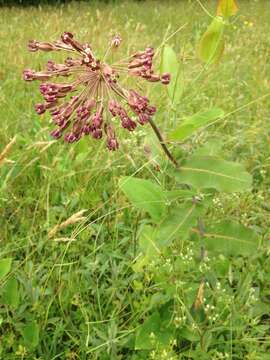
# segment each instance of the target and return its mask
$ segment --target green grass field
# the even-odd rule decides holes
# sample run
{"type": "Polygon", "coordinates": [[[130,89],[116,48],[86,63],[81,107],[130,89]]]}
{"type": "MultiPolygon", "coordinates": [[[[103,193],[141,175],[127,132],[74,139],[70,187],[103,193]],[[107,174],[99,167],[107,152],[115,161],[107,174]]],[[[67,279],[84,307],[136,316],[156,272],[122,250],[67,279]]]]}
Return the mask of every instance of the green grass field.
{"type": "MultiPolygon", "coordinates": [[[[127,1],[106,4],[99,2],[91,4],[76,2],[59,7],[0,7],[0,153],[15,136],[9,151],[0,161],[0,259],[12,258],[10,273],[0,279],[0,359],[15,359],[75,359],[231,359],[270,360],[270,263],[269,259],[270,221],[270,149],[269,145],[270,129],[270,4],[266,1],[239,1],[240,9],[234,24],[226,33],[226,48],[220,63],[206,71],[196,56],[196,45],[211,20],[206,12],[215,13],[215,2],[204,2],[205,9],[197,1],[127,1]],[[235,220],[256,231],[262,238],[258,250],[247,257],[236,256],[228,259],[221,255],[208,255],[207,264],[198,265],[199,248],[193,241],[183,247],[176,241],[173,251],[183,263],[177,277],[178,288],[170,321],[177,334],[175,339],[158,343],[151,349],[136,347],[137,329],[155,310],[166,302],[169,295],[166,286],[174,272],[169,259],[163,258],[164,271],[154,282],[152,266],[141,272],[135,272],[133,266],[139,253],[137,238],[139,226],[147,220],[147,215],[133,208],[119,187],[119,177],[134,175],[159,182],[163,181],[144,151],[144,142],[150,139],[151,129],[146,125],[132,136],[122,131],[119,151],[112,153],[107,151],[102,143],[84,139],[73,145],[51,140],[48,115],[39,118],[32,106],[41,100],[36,82],[28,84],[21,79],[24,68],[42,69],[49,58],[63,59],[63,54],[29,53],[25,47],[29,39],[56,40],[65,31],[73,31],[78,39],[89,42],[102,55],[112,34],[120,33],[123,39],[119,57],[150,45],[158,48],[164,39],[183,26],[168,42],[184,65],[184,92],[180,104],[174,109],[168,110],[166,91],[160,87],[146,85],[146,92],[158,109],[155,119],[164,134],[189,115],[218,106],[227,114],[224,119],[192,136],[182,147],[191,153],[210,141],[224,158],[242,163],[253,176],[253,191],[248,193],[222,194],[215,198],[215,211],[206,213],[207,218],[235,220]],[[205,306],[209,321],[201,326],[195,315],[190,322],[191,308],[203,276],[218,268],[221,273],[217,287],[205,291],[211,291],[211,300],[205,306]]],[[[155,336],[155,330],[150,327],[147,337],[155,336]]],[[[173,152],[182,152],[179,145],[173,152]]]]}

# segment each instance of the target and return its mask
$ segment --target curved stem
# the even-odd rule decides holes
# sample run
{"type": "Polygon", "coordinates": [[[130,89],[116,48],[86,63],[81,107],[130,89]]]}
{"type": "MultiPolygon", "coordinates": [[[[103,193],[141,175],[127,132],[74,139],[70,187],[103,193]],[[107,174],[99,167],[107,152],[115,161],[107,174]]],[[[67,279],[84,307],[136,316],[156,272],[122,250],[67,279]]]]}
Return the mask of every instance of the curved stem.
{"type": "Polygon", "coordinates": [[[152,119],[150,119],[149,122],[159,141],[162,148],[166,155],[173,164],[177,167],[178,165],[178,163],[171,153],[167,147],[161,134],[158,128],[152,119]]]}

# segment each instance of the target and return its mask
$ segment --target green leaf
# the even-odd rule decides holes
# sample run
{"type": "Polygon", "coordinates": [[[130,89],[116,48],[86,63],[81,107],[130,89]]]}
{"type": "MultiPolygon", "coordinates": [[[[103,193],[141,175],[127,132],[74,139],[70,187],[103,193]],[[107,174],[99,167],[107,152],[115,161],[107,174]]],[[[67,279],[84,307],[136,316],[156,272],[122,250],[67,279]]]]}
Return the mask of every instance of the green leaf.
{"type": "Polygon", "coordinates": [[[133,270],[136,272],[141,272],[146,265],[150,262],[154,262],[165,248],[171,244],[174,239],[179,238],[183,240],[188,236],[190,231],[197,223],[198,216],[202,214],[203,207],[191,201],[189,201],[176,207],[160,224],[155,227],[149,225],[145,225],[140,229],[139,236],[139,247],[143,254],[138,258],[133,266],[133,270]]]}
{"type": "Polygon", "coordinates": [[[203,239],[206,249],[221,253],[225,255],[250,255],[257,251],[259,245],[260,239],[258,235],[252,230],[240,224],[233,222],[227,221],[223,221],[206,229],[206,232],[203,239]]]}
{"type": "Polygon", "coordinates": [[[140,248],[147,257],[152,258],[156,256],[160,253],[160,250],[158,245],[156,242],[156,236],[155,238],[156,233],[156,229],[149,225],[144,225],[140,232],[139,237],[139,244],[140,248]]]}
{"type": "Polygon", "coordinates": [[[182,122],[180,126],[173,130],[169,136],[169,139],[174,140],[180,140],[182,141],[191,135],[199,129],[205,126],[210,124],[220,117],[224,116],[224,112],[222,109],[218,108],[214,108],[205,112],[198,113],[188,118],[182,122]]]}
{"type": "Polygon", "coordinates": [[[174,170],[173,173],[177,180],[183,183],[191,185],[198,189],[211,188],[221,191],[228,192],[241,192],[249,190],[252,184],[252,177],[244,168],[242,164],[231,162],[212,156],[193,156],[186,161],[180,168],[179,170],[174,170]]]}
{"type": "Polygon", "coordinates": [[[155,339],[156,337],[159,333],[161,322],[160,316],[158,312],[155,312],[150,316],[138,330],[136,334],[135,347],[136,350],[145,349],[149,349],[149,350],[155,347],[155,339]]]}
{"type": "Polygon", "coordinates": [[[161,62],[161,73],[171,73],[171,80],[169,85],[167,85],[168,91],[169,96],[173,104],[174,103],[178,103],[180,99],[183,92],[183,79],[182,64],[178,61],[177,56],[173,48],[166,44],[163,48],[161,62]]]}
{"type": "Polygon", "coordinates": [[[149,317],[137,331],[136,335],[135,346],[135,350],[150,350],[156,347],[157,344],[161,345],[166,346],[170,343],[170,341],[173,337],[173,328],[169,322],[165,318],[165,320],[160,316],[159,312],[156,311],[149,317]]]}
{"type": "Polygon", "coordinates": [[[1,259],[0,262],[0,279],[1,279],[5,276],[7,275],[11,268],[11,264],[12,260],[11,258],[4,258],[6,259],[1,259]]]}
{"type": "Polygon", "coordinates": [[[192,342],[198,342],[200,339],[200,337],[197,331],[192,330],[187,327],[182,327],[178,332],[181,338],[185,339],[192,342]]]}
{"type": "Polygon", "coordinates": [[[178,237],[184,240],[188,235],[192,227],[196,225],[198,217],[204,209],[197,204],[191,201],[189,201],[176,207],[164,220],[160,225],[156,237],[157,237],[156,242],[160,248],[166,246],[170,245],[173,240],[178,237]]]}
{"type": "Polygon", "coordinates": [[[23,330],[22,328],[22,333],[25,343],[25,345],[31,347],[35,347],[38,345],[39,341],[39,328],[36,322],[32,322],[24,326],[23,330]]]}
{"type": "Polygon", "coordinates": [[[179,237],[183,240],[188,235],[191,228],[195,226],[197,222],[198,216],[202,215],[203,207],[196,203],[191,201],[187,201],[187,202],[177,206],[173,210],[160,224],[155,227],[148,225],[144,225],[139,235],[139,245],[144,254],[152,258],[160,254],[161,250],[166,247],[170,245],[175,238],[179,237]]]}
{"type": "Polygon", "coordinates": [[[14,308],[17,308],[19,304],[19,300],[18,283],[16,279],[14,278],[12,278],[8,280],[4,287],[3,291],[3,295],[2,297],[5,304],[10,306],[14,308]]]}
{"type": "Polygon", "coordinates": [[[160,246],[157,241],[157,229],[152,226],[148,225],[143,225],[140,230],[139,233],[139,247],[142,253],[136,260],[135,264],[133,264],[133,270],[136,272],[142,272],[145,266],[149,264],[150,262],[154,262],[157,258],[158,260],[158,255],[161,253],[160,246]]]}
{"type": "Polygon", "coordinates": [[[157,138],[153,133],[151,130],[150,133],[148,128],[147,134],[144,139],[144,142],[143,147],[148,160],[155,166],[160,167],[164,161],[164,157],[162,149],[160,145],[160,143],[157,138]]]}
{"type": "Polygon", "coordinates": [[[177,189],[175,190],[165,191],[165,194],[167,201],[186,200],[190,200],[198,193],[194,190],[187,190],[181,189],[177,189]]]}
{"type": "Polygon", "coordinates": [[[165,205],[165,196],[162,189],[159,185],[154,183],[149,180],[146,180],[133,177],[124,177],[120,179],[119,184],[120,187],[128,198],[131,203],[140,210],[144,210],[148,212],[154,221],[160,221],[160,220],[164,214],[166,208],[165,205]]]}
{"type": "Polygon", "coordinates": [[[221,17],[217,17],[214,18],[204,34],[203,35],[199,43],[198,50],[198,55],[201,60],[206,63],[210,64],[218,62],[224,50],[224,23],[221,17]]]}
{"type": "Polygon", "coordinates": [[[223,152],[223,150],[222,149],[224,144],[219,140],[221,139],[217,139],[213,138],[215,139],[211,139],[204,144],[198,148],[193,152],[193,156],[213,156],[217,157],[222,156],[223,152]]]}
{"type": "Polygon", "coordinates": [[[238,9],[237,4],[236,6],[235,0],[219,0],[217,10],[217,15],[225,17],[229,17],[234,15],[237,13],[238,9]]]}

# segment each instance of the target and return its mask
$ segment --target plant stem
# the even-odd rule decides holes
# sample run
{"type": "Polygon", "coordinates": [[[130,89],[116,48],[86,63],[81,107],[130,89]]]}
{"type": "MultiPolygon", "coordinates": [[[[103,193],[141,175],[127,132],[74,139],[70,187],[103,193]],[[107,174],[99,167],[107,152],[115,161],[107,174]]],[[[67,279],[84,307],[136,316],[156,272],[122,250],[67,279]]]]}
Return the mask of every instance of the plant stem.
{"type": "Polygon", "coordinates": [[[152,119],[150,119],[149,122],[159,141],[162,148],[166,155],[173,164],[177,167],[178,165],[178,163],[173,156],[167,147],[161,134],[158,128],[152,119]]]}

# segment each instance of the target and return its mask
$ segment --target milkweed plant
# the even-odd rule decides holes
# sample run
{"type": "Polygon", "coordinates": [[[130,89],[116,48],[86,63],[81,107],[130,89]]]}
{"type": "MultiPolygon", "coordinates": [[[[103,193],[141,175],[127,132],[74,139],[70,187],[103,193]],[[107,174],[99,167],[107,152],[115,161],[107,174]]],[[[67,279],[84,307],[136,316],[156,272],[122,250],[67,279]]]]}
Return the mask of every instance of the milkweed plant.
{"type": "MultiPolygon", "coordinates": [[[[155,51],[151,46],[133,53],[127,57],[111,63],[107,60],[110,52],[117,52],[122,40],[120,35],[115,35],[111,40],[102,58],[97,58],[91,45],[79,42],[73,34],[65,31],[60,40],[49,42],[31,40],[28,45],[28,51],[65,52],[70,54],[62,64],[49,59],[46,69],[41,71],[23,70],[24,81],[40,81],[39,89],[44,101],[35,105],[36,114],[50,113],[51,119],[51,137],[72,144],[87,136],[95,141],[105,139],[108,150],[115,151],[122,145],[117,130],[119,126],[126,130],[126,137],[140,126],[150,126],[157,138],[160,146],[169,161],[161,161],[162,171],[158,172],[159,182],[133,176],[123,176],[119,181],[119,187],[133,207],[145,215],[136,237],[138,248],[132,267],[138,278],[146,276],[158,291],[151,304],[146,304],[148,314],[137,329],[134,344],[134,349],[149,351],[150,358],[174,358],[188,341],[194,343],[194,351],[189,358],[196,359],[205,351],[228,351],[227,347],[221,342],[218,346],[211,345],[210,330],[214,325],[226,341],[229,335],[223,328],[222,324],[227,324],[229,314],[225,309],[233,300],[233,291],[221,289],[220,283],[223,272],[229,271],[227,259],[231,257],[244,257],[253,254],[259,246],[260,237],[252,228],[228,219],[216,220],[214,215],[220,195],[234,194],[252,190],[252,178],[242,164],[222,159],[219,154],[210,153],[207,146],[194,150],[192,154],[183,146],[188,139],[207,126],[221,120],[225,115],[223,110],[217,107],[190,115],[164,136],[155,122],[155,115],[158,111],[158,104],[153,105],[143,90],[143,81],[159,87],[165,86],[170,101],[175,108],[181,99],[181,79],[179,75],[182,66],[174,50],[165,41],[162,45],[160,70],[155,70],[153,63],[155,51]],[[127,76],[133,79],[134,87],[128,88],[123,81],[127,76]],[[211,262],[216,261],[217,273],[209,271],[211,262]],[[180,244],[181,253],[176,253],[175,244],[180,244]],[[183,296],[190,307],[183,308],[183,296]],[[220,308],[219,313],[215,313],[214,308],[220,308]],[[188,281],[182,281],[183,275],[188,281]]],[[[201,38],[197,47],[197,53],[205,69],[215,66],[224,52],[225,32],[237,10],[235,2],[219,1],[217,13],[201,38]]],[[[240,300],[237,306],[243,306],[240,300]]]]}

